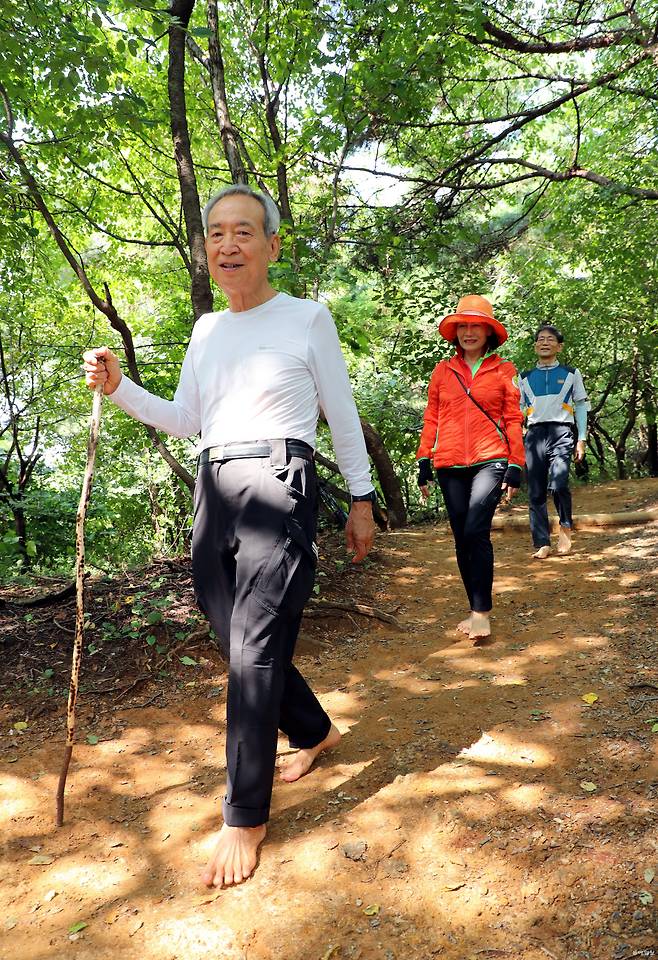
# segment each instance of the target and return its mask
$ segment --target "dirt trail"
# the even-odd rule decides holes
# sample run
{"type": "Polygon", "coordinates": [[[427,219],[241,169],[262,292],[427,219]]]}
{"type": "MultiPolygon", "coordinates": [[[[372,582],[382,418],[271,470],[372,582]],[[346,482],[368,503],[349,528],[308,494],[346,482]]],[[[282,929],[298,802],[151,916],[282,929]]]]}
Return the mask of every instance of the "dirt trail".
{"type": "MultiPolygon", "coordinates": [[[[98,744],[77,744],[69,780],[65,827],[54,830],[54,798],[64,726],[48,716],[20,735],[4,736],[0,764],[0,817],[3,861],[0,879],[0,957],[10,960],[203,960],[410,960],[490,958],[617,960],[658,956],[658,738],[647,721],[658,716],[656,601],[658,524],[577,534],[572,555],[533,563],[527,531],[496,534],[497,573],[494,636],[490,645],[474,649],[452,629],[464,609],[450,535],[443,527],[416,528],[380,537],[372,566],[343,574],[368,588],[371,601],[398,612],[404,631],[360,618],[327,624],[311,621],[298,659],[344,736],[340,747],[299,784],[276,784],[269,836],[254,878],[239,888],[206,894],[196,879],[212,842],[222,790],[225,677],[217,673],[167,696],[165,706],[102,707],[96,726],[98,744]],[[331,647],[317,645],[333,633],[331,647]]],[[[577,490],[578,512],[634,509],[658,501],[658,480],[577,490]]],[[[3,706],[3,735],[20,716],[13,704],[3,706]]]]}

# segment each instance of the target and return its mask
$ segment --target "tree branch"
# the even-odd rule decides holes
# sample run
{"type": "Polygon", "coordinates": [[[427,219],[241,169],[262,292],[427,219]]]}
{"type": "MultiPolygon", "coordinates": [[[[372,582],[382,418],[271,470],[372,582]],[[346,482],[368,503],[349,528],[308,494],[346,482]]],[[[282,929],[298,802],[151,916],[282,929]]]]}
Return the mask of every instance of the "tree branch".
{"type": "MultiPolygon", "coordinates": [[[[132,334],[127,324],[119,315],[113,303],[107,283],[104,284],[105,298],[100,297],[90,280],[83,263],[76,258],[48,208],[39,187],[14,143],[6,133],[0,133],[0,140],[5,146],[18,168],[35,205],[43,217],[53,237],[65,259],[71,267],[93,305],[106,316],[113,329],[120,333],[124,346],[128,368],[132,379],[141,386],[142,384],[136,360],[132,334]]],[[[194,478],[173,456],[152,427],[144,426],[156,448],[175,474],[181,479],[190,490],[194,490],[194,478]]]]}

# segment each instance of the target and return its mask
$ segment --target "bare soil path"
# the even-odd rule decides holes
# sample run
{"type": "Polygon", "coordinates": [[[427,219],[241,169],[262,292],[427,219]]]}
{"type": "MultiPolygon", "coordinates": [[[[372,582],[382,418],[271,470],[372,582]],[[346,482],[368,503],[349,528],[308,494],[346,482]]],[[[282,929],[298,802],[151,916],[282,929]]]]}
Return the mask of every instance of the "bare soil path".
{"type": "MultiPolygon", "coordinates": [[[[54,795],[64,739],[63,702],[51,713],[26,708],[16,685],[6,687],[0,712],[0,957],[7,960],[426,960],[477,960],[489,958],[615,960],[658,956],[658,737],[649,721],[658,717],[657,622],[658,524],[577,533],[572,555],[533,562],[527,531],[496,533],[496,600],[493,641],[476,649],[452,629],[465,610],[449,533],[442,525],[419,527],[381,537],[368,568],[340,570],[340,592],[396,613],[404,629],[351,615],[305,621],[299,661],[344,736],[339,748],[297,784],[276,783],[270,831],[254,878],[237,889],[206,892],[197,879],[212,842],[223,785],[225,678],[220,662],[206,650],[180,648],[194,663],[159,687],[136,688],[133,701],[106,695],[81,699],[80,732],[69,777],[65,827],[54,828],[54,795]]],[[[637,509],[658,502],[658,480],[577,489],[578,513],[637,509]]]]}

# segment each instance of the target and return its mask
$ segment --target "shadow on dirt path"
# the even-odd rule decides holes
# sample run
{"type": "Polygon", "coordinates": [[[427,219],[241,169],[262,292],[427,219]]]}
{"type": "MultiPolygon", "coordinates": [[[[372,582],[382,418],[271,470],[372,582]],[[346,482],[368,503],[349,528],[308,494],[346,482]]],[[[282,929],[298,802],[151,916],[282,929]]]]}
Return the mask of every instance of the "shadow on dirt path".
{"type": "MultiPolygon", "coordinates": [[[[465,611],[450,536],[443,527],[416,528],[380,537],[371,570],[382,604],[397,608],[404,629],[343,621],[348,631],[328,649],[300,656],[300,663],[345,737],[338,748],[300,783],[276,785],[269,836],[254,879],[236,889],[206,893],[197,876],[211,845],[223,786],[224,676],[160,697],[161,706],[100,708],[93,727],[100,742],[75,746],[64,829],[53,828],[53,799],[64,737],[50,717],[13,740],[0,759],[2,846],[0,957],[10,960],[86,960],[91,957],[152,960],[415,960],[508,957],[526,960],[658,957],[656,913],[658,898],[658,738],[649,721],[658,716],[656,605],[658,525],[578,534],[571,556],[531,562],[529,538],[524,532],[498,534],[494,634],[490,644],[475,649],[452,628],[465,611]]],[[[658,496],[658,481],[578,490],[578,510],[622,509],[658,496]]],[[[5,704],[5,729],[16,718],[5,704]]]]}

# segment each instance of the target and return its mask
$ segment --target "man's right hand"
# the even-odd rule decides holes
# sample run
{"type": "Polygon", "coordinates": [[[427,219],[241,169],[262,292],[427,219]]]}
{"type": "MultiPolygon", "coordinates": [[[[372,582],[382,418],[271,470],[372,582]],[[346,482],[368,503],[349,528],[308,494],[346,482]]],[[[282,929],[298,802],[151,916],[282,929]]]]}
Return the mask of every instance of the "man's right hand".
{"type": "Polygon", "coordinates": [[[102,384],[104,395],[110,395],[116,390],[122,378],[122,374],[118,358],[107,346],[86,351],[83,355],[86,385],[93,391],[98,384],[102,384]]]}

